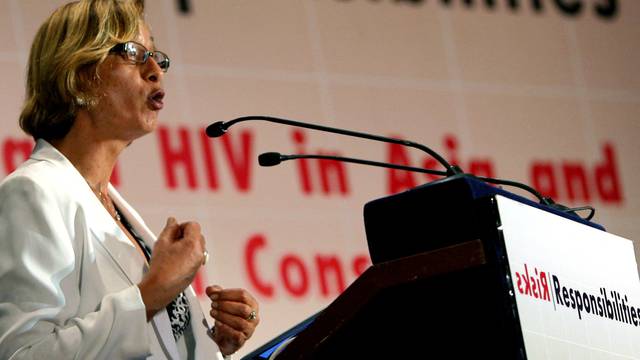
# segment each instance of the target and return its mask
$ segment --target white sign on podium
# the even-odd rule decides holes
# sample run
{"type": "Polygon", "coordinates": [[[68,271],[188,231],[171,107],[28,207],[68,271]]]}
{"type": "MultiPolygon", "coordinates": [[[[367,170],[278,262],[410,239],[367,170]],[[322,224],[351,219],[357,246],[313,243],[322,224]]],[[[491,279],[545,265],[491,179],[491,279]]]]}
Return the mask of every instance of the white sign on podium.
{"type": "Polygon", "coordinates": [[[501,196],[497,196],[503,234],[508,256],[514,291],[528,359],[640,359],[640,283],[633,245],[631,241],[535,208],[501,196]]]}

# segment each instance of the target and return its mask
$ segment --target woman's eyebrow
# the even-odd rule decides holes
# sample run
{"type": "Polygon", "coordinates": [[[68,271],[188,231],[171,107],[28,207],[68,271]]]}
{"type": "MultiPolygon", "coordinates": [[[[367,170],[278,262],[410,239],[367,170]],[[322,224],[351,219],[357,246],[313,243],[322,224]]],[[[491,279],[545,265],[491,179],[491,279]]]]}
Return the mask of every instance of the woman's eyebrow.
{"type": "Polygon", "coordinates": [[[155,38],[152,36],[150,36],[151,44],[152,42],[151,49],[149,50],[153,51],[157,51],[157,49],[155,45],[155,38]]]}

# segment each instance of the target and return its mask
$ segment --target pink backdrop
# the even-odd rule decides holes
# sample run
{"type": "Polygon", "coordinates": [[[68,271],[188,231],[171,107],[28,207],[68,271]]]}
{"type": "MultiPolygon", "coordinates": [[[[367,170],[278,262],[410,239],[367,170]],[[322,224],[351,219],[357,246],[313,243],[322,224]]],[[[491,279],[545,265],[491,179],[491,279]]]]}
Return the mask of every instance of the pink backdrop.
{"type": "MultiPolygon", "coordinates": [[[[325,306],[369,264],[361,214],[365,202],[430,180],[426,177],[350,165],[336,167],[314,161],[286,163],[274,168],[260,168],[256,156],[264,151],[329,153],[429,167],[432,163],[422,153],[354,139],[262,123],[239,125],[221,139],[206,140],[200,130],[211,122],[251,114],[272,115],[380,134],[399,136],[427,144],[466,170],[529,183],[569,206],[591,204],[597,208],[596,220],[614,234],[640,241],[640,195],[637,187],[640,177],[640,101],[640,46],[640,2],[631,0],[571,1],[580,7],[561,9],[556,1],[522,2],[516,10],[499,0],[493,10],[482,1],[466,7],[465,2],[368,0],[191,0],[189,14],[182,14],[174,0],[149,0],[146,9],[159,48],[171,55],[172,67],[166,79],[167,97],[159,131],[134,143],[121,158],[116,179],[122,194],[143,214],[151,228],[159,232],[167,216],[201,221],[213,258],[197,282],[249,288],[262,302],[262,324],[243,354],[325,306]]],[[[25,63],[31,39],[40,23],[62,1],[0,0],[0,68],[1,84],[0,177],[5,175],[29,154],[31,143],[16,125],[23,97],[25,63]]]]}

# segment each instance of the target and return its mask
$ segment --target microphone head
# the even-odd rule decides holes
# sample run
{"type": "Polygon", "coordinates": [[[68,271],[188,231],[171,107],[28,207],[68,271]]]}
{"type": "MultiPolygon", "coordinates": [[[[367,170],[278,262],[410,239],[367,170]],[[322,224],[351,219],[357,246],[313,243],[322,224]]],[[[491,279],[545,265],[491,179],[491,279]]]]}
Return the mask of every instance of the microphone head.
{"type": "Polygon", "coordinates": [[[213,123],[207,127],[205,132],[208,137],[213,137],[211,138],[219,137],[225,134],[226,130],[226,126],[225,126],[224,122],[220,121],[213,123]]]}
{"type": "Polygon", "coordinates": [[[274,166],[280,164],[282,160],[282,157],[280,153],[274,152],[265,152],[267,153],[260,154],[258,157],[258,161],[260,166],[267,167],[274,166]]]}

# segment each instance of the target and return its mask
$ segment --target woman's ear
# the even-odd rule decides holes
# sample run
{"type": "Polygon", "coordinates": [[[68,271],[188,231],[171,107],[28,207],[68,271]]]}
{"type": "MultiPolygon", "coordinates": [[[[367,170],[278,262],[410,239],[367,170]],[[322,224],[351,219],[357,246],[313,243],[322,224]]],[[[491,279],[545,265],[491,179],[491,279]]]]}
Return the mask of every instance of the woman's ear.
{"type": "Polygon", "coordinates": [[[93,64],[91,65],[86,65],[80,68],[77,74],[77,85],[78,94],[74,100],[78,107],[85,107],[94,105],[98,97],[96,90],[98,88],[100,81],[97,64],[93,64]]]}

